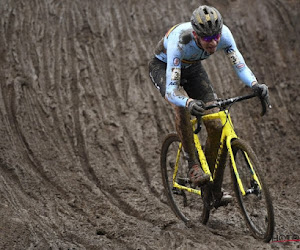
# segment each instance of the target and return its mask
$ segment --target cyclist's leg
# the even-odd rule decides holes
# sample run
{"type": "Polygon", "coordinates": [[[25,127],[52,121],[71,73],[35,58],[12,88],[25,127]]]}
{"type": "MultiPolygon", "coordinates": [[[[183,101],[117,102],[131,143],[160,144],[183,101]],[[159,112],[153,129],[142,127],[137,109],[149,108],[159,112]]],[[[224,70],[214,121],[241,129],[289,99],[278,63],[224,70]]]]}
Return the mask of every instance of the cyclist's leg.
{"type": "MultiPolygon", "coordinates": [[[[210,103],[216,100],[217,97],[213,89],[212,85],[204,68],[201,63],[199,63],[192,68],[191,68],[187,84],[184,84],[184,88],[189,96],[190,98],[201,100],[206,103],[210,103]]],[[[211,120],[207,122],[206,121],[205,125],[207,129],[208,136],[205,148],[206,158],[211,171],[213,174],[214,165],[217,154],[219,143],[220,135],[221,137],[222,127],[221,122],[217,120],[211,120]]],[[[217,112],[218,110],[216,107],[215,109],[206,111],[207,114],[213,112],[217,112]]]]}
{"type": "Polygon", "coordinates": [[[175,110],[175,118],[176,130],[178,134],[181,139],[183,147],[188,156],[188,160],[194,164],[197,162],[195,152],[195,146],[193,138],[192,126],[190,120],[190,115],[186,110],[185,108],[181,107],[176,107],[174,104],[173,106],[175,110]]]}
{"type": "MultiPolygon", "coordinates": [[[[175,119],[176,129],[181,141],[189,163],[189,167],[196,171],[189,171],[191,181],[196,185],[202,184],[209,180],[209,176],[204,174],[204,173],[200,167],[195,154],[195,147],[193,137],[193,133],[192,126],[190,122],[190,115],[184,107],[178,107],[173,104],[171,104],[175,111],[175,119]]],[[[163,97],[165,96],[166,80],[166,64],[155,58],[150,61],[149,65],[149,69],[150,77],[155,86],[160,92],[163,97]]],[[[181,94],[187,96],[187,94],[181,86],[181,94]]]]}
{"type": "Polygon", "coordinates": [[[149,65],[149,75],[154,85],[160,92],[163,98],[164,96],[165,98],[166,84],[166,65],[167,64],[154,57],[150,60],[149,65]]]}
{"type": "MultiPolygon", "coordinates": [[[[188,82],[188,84],[184,85],[184,88],[190,97],[195,99],[199,99],[203,101],[208,104],[212,103],[216,100],[217,96],[215,93],[211,83],[206,72],[200,62],[194,69],[188,82]]],[[[217,156],[222,130],[222,125],[220,120],[210,120],[204,122],[207,130],[207,139],[205,147],[205,153],[208,164],[212,173],[213,173],[215,163],[217,156]]],[[[220,165],[216,171],[216,175],[214,187],[214,192],[221,200],[222,194],[221,189],[222,183],[226,160],[227,154],[225,151],[220,160],[220,165]]],[[[220,110],[217,108],[210,110],[206,111],[207,114],[217,112],[220,110]]]]}
{"type": "MultiPolygon", "coordinates": [[[[196,150],[194,140],[193,129],[190,120],[190,115],[188,111],[183,107],[179,107],[172,105],[174,107],[175,111],[176,130],[181,140],[185,153],[186,153],[189,167],[189,172],[188,174],[191,181],[195,186],[202,185],[209,181],[210,176],[204,173],[196,156],[196,150]]],[[[182,93],[185,94],[187,93],[182,93]]]]}
{"type": "MultiPolygon", "coordinates": [[[[207,130],[208,136],[206,141],[205,150],[205,154],[209,165],[211,170],[214,171],[214,167],[216,160],[220,143],[220,139],[222,131],[222,125],[220,121],[218,120],[209,120],[204,122],[207,130]]],[[[213,189],[214,197],[217,200],[221,200],[223,194],[221,190],[226,162],[227,156],[227,151],[226,147],[223,147],[224,151],[219,160],[219,164],[217,169],[216,169],[213,189]]],[[[216,109],[212,109],[209,113],[217,112],[220,110],[216,109]]],[[[230,200],[231,196],[230,195],[226,195],[226,199],[230,200]]]]}
{"type": "MultiPolygon", "coordinates": [[[[205,153],[207,161],[211,171],[212,171],[213,174],[214,168],[214,167],[217,156],[222,130],[222,125],[220,120],[208,120],[203,122],[206,128],[208,134],[205,146],[205,153]]],[[[220,110],[217,108],[209,110],[205,111],[206,114],[218,112],[220,110]]],[[[207,102],[207,104],[210,104],[214,102],[212,102],[207,102]]]]}
{"type": "MultiPolygon", "coordinates": [[[[176,129],[179,136],[181,140],[186,153],[189,155],[190,160],[196,162],[196,158],[194,153],[195,149],[193,140],[192,127],[190,121],[190,116],[184,107],[178,107],[175,105],[170,103],[175,111],[175,119],[176,129]]],[[[166,63],[162,62],[156,58],[153,58],[149,64],[149,69],[150,77],[155,86],[160,92],[163,97],[165,96],[166,80],[166,63]]],[[[184,92],[183,95],[187,95],[184,92]]]]}
{"type": "MultiPolygon", "coordinates": [[[[190,116],[186,109],[182,107],[178,107],[175,105],[170,103],[175,111],[175,119],[176,129],[179,136],[183,145],[184,150],[188,155],[189,161],[196,163],[195,148],[193,139],[192,126],[190,122],[190,116]]],[[[166,79],[166,63],[163,62],[156,58],[153,58],[149,64],[149,69],[150,77],[155,86],[160,92],[163,97],[165,97],[166,79]]],[[[181,94],[186,95],[185,90],[181,94]]]]}

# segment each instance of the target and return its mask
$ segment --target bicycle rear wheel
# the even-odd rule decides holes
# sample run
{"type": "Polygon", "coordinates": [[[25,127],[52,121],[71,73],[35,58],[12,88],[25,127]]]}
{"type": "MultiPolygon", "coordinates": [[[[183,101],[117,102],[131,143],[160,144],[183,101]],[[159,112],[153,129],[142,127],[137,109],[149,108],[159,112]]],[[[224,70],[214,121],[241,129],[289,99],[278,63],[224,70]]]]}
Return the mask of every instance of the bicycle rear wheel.
{"type": "Polygon", "coordinates": [[[274,215],[271,197],[261,174],[259,162],[254,152],[246,142],[240,139],[235,139],[231,144],[238,173],[245,191],[245,194],[243,195],[238,185],[236,176],[232,167],[232,178],[235,192],[243,217],[244,217],[248,227],[255,238],[268,242],[271,240],[274,230],[274,215]]]}
{"type": "MultiPolygon", "coordinates": [[[[165,192],[168,199],[169,204],[176,216],[185,222],[189,226],[190,226],[200,221],[201,223],[206,224],[208,220],[209,216],[209,211],[203,204],[201,196],[197,194],[189,192],[185,190],[179,189],[173,186],[173,176],[176,159],[179,148],[180,140],[178,135],[174,133],[170,133],[165,139],[162,145],[161,154],[161,166],[162,178],[165,192]]],[[[182,150],[179,155],[178,164],[178,171],[174,181],[181,185],[190,188],[190,184],[187,177],[188,169],[188,163],[186,159],[184,159],[184,154],[182,150]]]]}

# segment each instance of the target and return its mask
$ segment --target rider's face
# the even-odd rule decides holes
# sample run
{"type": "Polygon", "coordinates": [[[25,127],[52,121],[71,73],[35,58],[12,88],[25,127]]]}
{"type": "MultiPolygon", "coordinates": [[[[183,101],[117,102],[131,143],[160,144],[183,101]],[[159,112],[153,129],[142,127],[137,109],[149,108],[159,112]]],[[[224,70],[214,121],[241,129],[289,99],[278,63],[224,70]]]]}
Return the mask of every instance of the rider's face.
{"type": "Polygon", "coordinates": [[[212,54],[216,51],[217,47],[217,46],[220,41],[221,36],[215,36],[211,39],[207,39],[207,37],[203,38],[198,36],[194,31],[193,33],[194,37],[198,45],[199,46],[203,48],[204,50],[210,54],[212,54]]]}

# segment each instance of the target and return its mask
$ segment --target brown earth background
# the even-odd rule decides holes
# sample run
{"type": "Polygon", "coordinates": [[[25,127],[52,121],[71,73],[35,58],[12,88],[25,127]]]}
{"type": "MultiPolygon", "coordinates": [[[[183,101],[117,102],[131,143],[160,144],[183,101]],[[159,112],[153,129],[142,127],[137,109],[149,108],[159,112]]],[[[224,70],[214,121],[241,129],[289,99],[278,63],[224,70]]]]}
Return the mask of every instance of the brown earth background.
{"type": "MultiPolygon", "coordinates": [[[[299,85],[300,78],[299,69],[299,20],[300,0],[213,0],[205,1],[183,0],[127,0],[65,0],[0,0],[0,243],[0,249],[289,249],[300,249],[300,243],[262,243],[250,236],[235,204],[213,211],[208,225],[188,228],[176,218],[168,206],[163,191],[159,165],[160,146],[165,135],[174,130],[174,113],[153,86],[148,76],[148,62],[158,41],[171,26],[179,22],[188,21],[193,10],[201,4],[209,4],[219,9],[232,32],[247,63],[260,81],[268,84],[273,108],[264,118],[259,117],[260,107],[257,101],[251,100],[232,108],[232,116],[238,135],[249,142],[259,156],[264,165],[263,171],[273,197],[276,223],[275,235],[300,235],[299,166],[299,85]]],[[[249,93],[249,89],[242,84],[235,74],[226,56],[221,51],[203,63],[220,98],[249,93]]]]}

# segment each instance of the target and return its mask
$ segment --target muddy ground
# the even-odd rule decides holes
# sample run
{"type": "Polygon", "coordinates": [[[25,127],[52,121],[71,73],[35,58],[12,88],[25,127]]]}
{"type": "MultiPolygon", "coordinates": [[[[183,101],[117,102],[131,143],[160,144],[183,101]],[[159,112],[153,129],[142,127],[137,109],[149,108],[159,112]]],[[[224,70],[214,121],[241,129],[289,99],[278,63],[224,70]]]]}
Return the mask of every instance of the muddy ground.
{"type": "MultiPolygon", "coordinates": [[[[300,249],[300,243],[262,243],[251,237],[234,205],[214,211],[207,226],[188,228],[174,216],[167,204],[163,192],[159,166],[160,147],[164,136],[170,131],[174,131],[173,112],[153,86],[148,76],[148,63],[156,44],[169,27],[179,22],[188,21],[193,10],[201,3],[213,5],[219,9],[231,30],[248,65],[260,81],[268,84],[273,108],[263,119],[259,115],[259,105],[254,99],[232,109],[232,116],[238,135],[250,143],[264,164],[263,171],[273,197],[276,222],[275,236],[300,235],[299,166],[299,113],[300,60],[299,51],[299,0],[209,0],[205,1],[105,0],[65,0],[2,0],[0,4],[0,232],[0,249],[289,249],[300,249]]],[[[226,97],[248,93],[249,89],[240,82],[231,67],[229,61],[221,51],[204,62],[219,97],[226,97]]]]}

